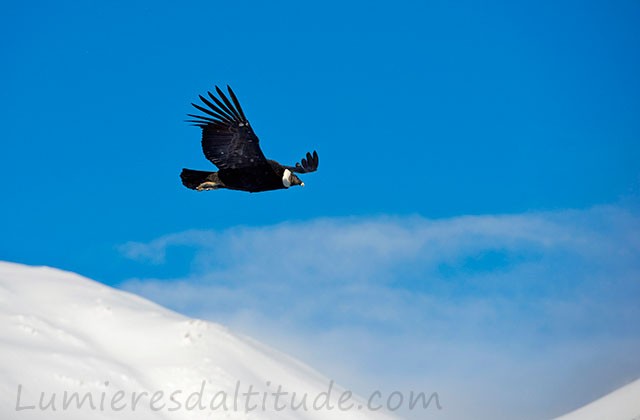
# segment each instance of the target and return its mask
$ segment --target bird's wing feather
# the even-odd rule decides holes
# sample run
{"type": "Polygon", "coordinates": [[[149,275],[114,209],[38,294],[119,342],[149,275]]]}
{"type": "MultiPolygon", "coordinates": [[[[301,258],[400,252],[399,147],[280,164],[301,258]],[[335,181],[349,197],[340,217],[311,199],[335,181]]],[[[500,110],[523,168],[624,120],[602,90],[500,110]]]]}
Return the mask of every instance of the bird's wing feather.
{"type": "Polygon", "coordinates": [[[201,95],[199,96],[204,106],[193,103],[194,107],[206,115],[187,114],[194,119],[186,121],[202,128],[202,146],[205,157],[220,169],[237,169],[267,165],[267,161],[259,145],[259,140],[248,122],[237,98],[229,86],[227,88],[233,102],[216,86],[219,99],[209,91],[210,100],[201,95]]]}
{"type": "Polygon", "coordinates": [[[301,160],[301,162],[295,164],[295,166],[284,166],[288,169],[293,172],[302,173],[306,173],[313,172],[317,170],[319,164],[319,160],[317,152],[313,150],[313,154],[307,152],[306,157],[301,160]]]}

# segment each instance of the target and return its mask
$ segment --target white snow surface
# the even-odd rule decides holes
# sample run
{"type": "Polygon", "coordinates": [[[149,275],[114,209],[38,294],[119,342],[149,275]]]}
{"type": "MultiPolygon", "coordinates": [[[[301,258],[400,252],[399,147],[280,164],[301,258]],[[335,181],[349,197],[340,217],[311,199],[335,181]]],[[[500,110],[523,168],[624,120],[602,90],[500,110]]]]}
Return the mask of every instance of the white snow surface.
{"type": "Polygon", "coordinates": [[[393,417],[379,411],[357,410],[363,400],[353,397],[353,410],[339,410],[338,401],[344,390],[334,385],[330,393],[332,410],[325,403],[331,381],[294,359],[248,338],[233,333],[218,324],[189,318],[168,310],[138,296],[115,289],[75,274],[46,267],[32,267],[0,261],[0,418],[7,419],[184,419],[384,419],[393,417]],[[291,392],[298,394],[294,405],[299,406],[305,393],[308,409],[292,409],[291,392]],[[250,397],[251,412],[246,410],[246,395],[250,385],[259,394],[250,397]],[[283,394],[276,405],[272,395],[280,386],[283,394]],[[265,392],[269,392],[264,411],[261,406],[265,392]],[[313,410],[313,401],[324,406],[319,410],[313,410]],[[53,399],[56,410],[46,404],[53,399]],[[63,410],[65,391],[68,405],[63,410]],[[83,398],[82,408],[78,408],[78,401],[83,398]],[[79,399],[70,399],[75,391],[79,399]],[[239,398],[233,397],[238,386],[239,398]]]}
{"type": "MultiPolygon", "coordinates": [[[[393,419],[388,413],[357,408],[364,400],[354,396],[346,405],[353,404],[353,410],[339,410],[338,401],[344,390],[336,385],[331,388],[331,411],[326,403],[318,410],[313,409],[313,401],[325,402],[331,381],[293,358],[265,346],[247,337],[237,335],[217,324],[180,315],[133,294],[114,289],[76,274],[46,267],[36,267],[0,262],[0,419],[162,419],[166,420],[197,419],[393,419]],[[296,392],[295,407],[306,394],[307,408],[292,409],[291,392],[296,392]],[[69,397],[74,393],[85,402],[78,409],[78,399],[69,399],[67,408],[63,409],[65,391],[69,397]],[[250,385],[256,393],[250,400],[251,411],[246,410],[246,395],[250,385]],[[278,391],[278,384],[285,393],[276,405],[271,393],[278,391]],[[269,393],[264,409],[260,406],[265,392],[269,393]],[[48,404],[53,398],[55,411],[48,404]],[[152,403],[153,394],[160,397],[152,403]],[[227,410],[220,404],[224,398],[227,410]]],[[[640,379],[557,419],[562,420],[640,420],[640,379]]]]}
{"type": "Polygon", "coordinates": [[[566,415],[557,418],[557,420],[640,420],[640,379],[633,382],[606,395],[566,415]]]}

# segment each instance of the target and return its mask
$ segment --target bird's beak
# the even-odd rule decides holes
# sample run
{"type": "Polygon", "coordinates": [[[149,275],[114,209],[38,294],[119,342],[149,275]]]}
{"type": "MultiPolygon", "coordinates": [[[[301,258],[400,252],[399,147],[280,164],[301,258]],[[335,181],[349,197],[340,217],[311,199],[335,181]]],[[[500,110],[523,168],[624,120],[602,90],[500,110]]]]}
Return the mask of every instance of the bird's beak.
{"type": "Polygon", "coordinates": [[[305,185],[303,181],[300,185],[302,186],[300,187],[304,187],[305,185]]]}

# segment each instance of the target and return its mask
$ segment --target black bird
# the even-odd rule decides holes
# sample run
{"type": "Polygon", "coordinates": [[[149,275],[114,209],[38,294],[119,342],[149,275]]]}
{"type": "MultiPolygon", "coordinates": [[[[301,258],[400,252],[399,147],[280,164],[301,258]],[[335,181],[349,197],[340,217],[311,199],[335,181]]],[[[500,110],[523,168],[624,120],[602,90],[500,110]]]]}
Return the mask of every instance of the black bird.
{"type": "Polygon", "coordinates": [[[265,157],[259,146],[259,140],[247,120],[236,96],[229,86],[227,87],[231,101],[217,85],[215,88],[219,98],[208,91],[209,99],[199,94],[200,101],[207,107],[192,103],[194,107],[206,115],[187,114],[194,119],[186,121],[202,128],[202,147],[205,157],[218,168],[219,172],[213,172],[183,169],[181,175],[182,183],[188,188],[200,191],[224,188],[252,192],[258,192],[288,188],[296,185],[305,186],[295,173],[315,172],[319,163],[317,151],[306,153],[306,157],[294,166],[286,166],[265,157]]]}

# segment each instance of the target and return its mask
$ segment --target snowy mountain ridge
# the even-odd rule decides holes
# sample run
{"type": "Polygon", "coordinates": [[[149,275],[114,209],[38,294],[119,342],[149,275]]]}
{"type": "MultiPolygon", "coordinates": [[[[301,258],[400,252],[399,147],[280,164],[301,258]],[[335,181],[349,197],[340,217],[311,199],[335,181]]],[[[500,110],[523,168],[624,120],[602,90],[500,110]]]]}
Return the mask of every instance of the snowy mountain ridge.
{"type": "MultiPolygon", "coordinates": [[[[391,414],[383,412],[384,396],[379,395],[369,410],[369,400],[357,397],[297,360],[248,338],[234,334],[221,325],[180,315],[136,295],[115,289],[75,274],[47,267],[32,267],[0,261],[0,418],[25,419],[163,419],[170,420],[219,418],[234,419],[392,419],[391,414]]],[[[558,419],[567,420],[640,420],[640,379],[558,419]]],[[[426,418],[446,418],[446,409],[438,411],[439,402],[428,395],[421,401],[412,401],[418,406],[427,404],[426,418]]]]}
{"type": "Polygon", "coordinates": [[[78,275],[46,267],[32,267],[0,262],[0,326],[2,334],[0,350],[0,418],[23,418],[106,419],[110,418],[161,419],[194,419],[215,418],[238,419],[338,419],[393,418],[379,410],[369,411],[364,402],[298,361],[247,338],[232,333],[220,325],[179,315],[135,295],[111,288],[78,275]]]}
{"type": "Polygon", "coordinates": [[[640,378],[586,405],[572,412],[557,418],[556,420],[636,420],[640,420],[640,378]]]}

